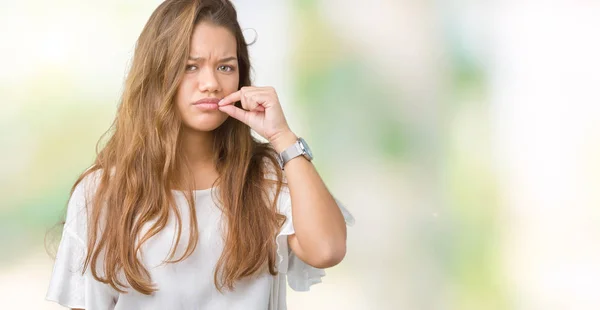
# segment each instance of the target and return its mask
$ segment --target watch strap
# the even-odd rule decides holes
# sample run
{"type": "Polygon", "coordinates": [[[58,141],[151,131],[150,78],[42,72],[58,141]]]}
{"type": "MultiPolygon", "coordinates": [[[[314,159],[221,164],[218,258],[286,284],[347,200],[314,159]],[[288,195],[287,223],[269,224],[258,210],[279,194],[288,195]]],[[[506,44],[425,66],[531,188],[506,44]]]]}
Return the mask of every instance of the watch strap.
{"type": "Polygon", "coordinates": [[[292,159],[299,156],[303,155],[304,152],[298,142],[297,140],[296,142],[286,149],[280,154],[280,165],[282,169],[284,168],[285,164],[291,160],[292,159]]]}

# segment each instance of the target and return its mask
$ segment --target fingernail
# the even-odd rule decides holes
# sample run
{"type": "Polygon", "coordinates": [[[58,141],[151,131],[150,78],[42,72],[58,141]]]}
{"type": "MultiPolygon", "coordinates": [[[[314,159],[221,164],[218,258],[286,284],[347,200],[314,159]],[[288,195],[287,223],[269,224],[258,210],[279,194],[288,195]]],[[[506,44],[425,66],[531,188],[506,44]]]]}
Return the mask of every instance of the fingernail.
{"type": "Polygon", "coordinates": [[[218,103],[219,106],[221,106],[223,102],[223,100],[220,100],[218,103]]]}

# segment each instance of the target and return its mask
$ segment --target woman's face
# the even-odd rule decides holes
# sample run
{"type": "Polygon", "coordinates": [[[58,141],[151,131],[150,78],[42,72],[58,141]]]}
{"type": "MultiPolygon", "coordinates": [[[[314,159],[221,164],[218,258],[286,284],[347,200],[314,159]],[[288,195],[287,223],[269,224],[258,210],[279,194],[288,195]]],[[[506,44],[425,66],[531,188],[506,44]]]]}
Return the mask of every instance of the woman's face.
{"type": "Polygon", "coordinates": [[[236,41],[234,35],[226,28],[206,22],[200,22],[194,29],[191,40],[190,52],[183,79],[178,88],[176,98],[177,109],[181,116],[184,127],[197,131],[211,131],[217,128],[227,119],[228,115],[218,110],[216,102],[229,94],[238,90],[239,78],[236,41]],[[206,100],[203,104],[201,100],[206,100]]]}

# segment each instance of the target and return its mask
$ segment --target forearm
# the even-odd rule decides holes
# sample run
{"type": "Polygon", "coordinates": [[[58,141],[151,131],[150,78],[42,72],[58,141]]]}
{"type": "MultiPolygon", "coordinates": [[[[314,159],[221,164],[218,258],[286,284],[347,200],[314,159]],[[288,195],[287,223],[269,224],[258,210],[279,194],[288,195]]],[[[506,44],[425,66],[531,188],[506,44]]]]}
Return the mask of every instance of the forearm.
{"type": "MultiPolygon", "coordinates": [[[[346,249],[346,225],[340,209],[313,165],[301,155],[289,161],[285,166],[285,172],[292,202],[292,214],[298,250],[296,254],[306,262],[312,265],[328,266],[337,264],[344,257],[346,249]]],[[[279,153],[294,143],[297,138],[293,133],[289,132],[272,142],[275,149],[279,153]]],[[[294,244],[291,245],[294,250],[294,244]]]]}

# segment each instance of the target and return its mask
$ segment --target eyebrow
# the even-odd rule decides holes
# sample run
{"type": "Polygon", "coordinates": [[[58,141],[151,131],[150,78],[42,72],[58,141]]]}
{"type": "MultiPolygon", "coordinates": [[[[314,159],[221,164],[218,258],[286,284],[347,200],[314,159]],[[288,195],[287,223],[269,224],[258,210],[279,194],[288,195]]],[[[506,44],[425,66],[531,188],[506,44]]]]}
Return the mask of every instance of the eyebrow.
{"type": "MultiPolygon", "coordinates": [[[[236,61],[237,59],[238,58],[231,56],[233,57],[227,57],[219,60],[219,62],[223,62],[236,61]]],[[[187,59],[193,61],[204,60],[205,58],[199,56],[197,57],[193,57],[191,56],[187,59]]]]}

